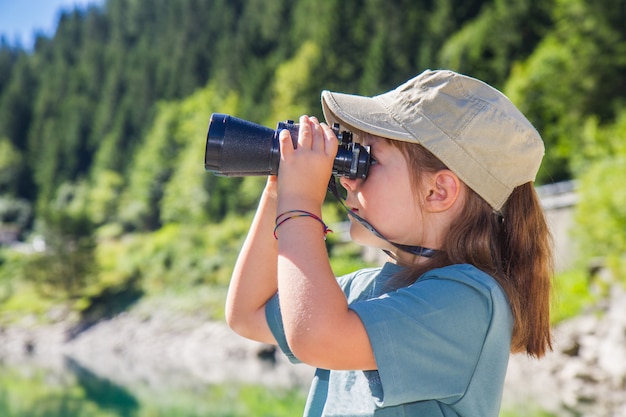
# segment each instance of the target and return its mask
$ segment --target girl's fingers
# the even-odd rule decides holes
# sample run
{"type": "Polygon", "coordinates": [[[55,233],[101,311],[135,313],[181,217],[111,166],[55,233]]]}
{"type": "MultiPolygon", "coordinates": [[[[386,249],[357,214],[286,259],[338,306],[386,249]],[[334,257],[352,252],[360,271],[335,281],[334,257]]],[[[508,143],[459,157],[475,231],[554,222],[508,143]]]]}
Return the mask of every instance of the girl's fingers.
{"type": "Polygon", "coordinates": [[[318,151],[324,151],[325,147],[325,137],[324,132],[318,120],[314,117],[309,117],[312,134],[312,144],[311,149],[318,151]]]}
{"type": "Polygon", "coordinates": [[[294,151],[292,138],[290,133],[287,129],[283,129],[279,134],[279,137],[280,151],[283,156],[286,154],[291,153],[294,151]]]}
{"type": "MultiPolygon", "coordinates": [[[[333,157],[336,154],[338,146],[338,141],[336,136],[330,127],[324,123],[320,123],[316,117],[303,115],[299,120],[300,127],[299,127],[297,147],[303,150],[309,150],[326,154],[333,157]]],[[[280,133],[281,151],[285,151],[291,154],[293,149],[287,146],[287,139],[291,137],[286,129],[280,133]],[[283,140],[286,143],[283,145],[283,140]]]]}
{"type": "Polygon", "coordinates": [[[298,146],[306,149],[310,148],[313,140],[312,135],[312,130],[310,121],[308,116],[304,115],[299,118],[299,125],[298,146]]]}
{"type": "Polygon", "coordinates": [[[338,140],[334,132],[328,125],[324,123],[325,124],[321,124],[321,129],[323,130],[325,141],[324,139],[325,145],[324,149],[327,154],[332,156],[336,155],[338,148],[338,140]]]}

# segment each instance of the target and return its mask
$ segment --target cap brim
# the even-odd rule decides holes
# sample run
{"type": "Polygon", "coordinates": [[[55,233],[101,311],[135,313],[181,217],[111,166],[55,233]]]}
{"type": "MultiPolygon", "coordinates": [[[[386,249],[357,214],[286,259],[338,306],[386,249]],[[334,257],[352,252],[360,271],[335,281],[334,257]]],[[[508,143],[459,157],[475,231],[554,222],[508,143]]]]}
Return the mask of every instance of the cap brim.
{"type": "Polygon", "coordinates": [[[375,135],[391,139],[412,142],[417,142],[416,138],[409,133],[398,121],[394,119],[390,110],[384,103],[382,96],[368,97],[332,92],[325,90],[321,94],[322,107],[325,119],[328,124],[339,123],[341,127],[350,130],[355,129],[375,135]]]}

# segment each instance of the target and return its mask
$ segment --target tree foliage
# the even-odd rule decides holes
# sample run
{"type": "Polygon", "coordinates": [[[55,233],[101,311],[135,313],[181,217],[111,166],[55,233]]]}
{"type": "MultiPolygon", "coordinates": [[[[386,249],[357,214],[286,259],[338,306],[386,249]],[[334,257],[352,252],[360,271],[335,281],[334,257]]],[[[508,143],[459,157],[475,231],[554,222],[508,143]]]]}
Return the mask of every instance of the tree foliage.
{"type": "MultiPolygon", "coordinates": [[[[246,216],[255,206],[263,178],[223,178],[203,173],[202,164],[208,119],[212,112],[229,113],[273,128],[276,122],[305,113],[321,116],[319,94],[322,89],[364,94],[379,94],[428,68],[449,68],[477,77],[504,90],[540,130],[548,149],[538,181],[547,182],[587,175],[612,156],[624,139],[621,124],[626,94],[626,0],[522,0],[510,3],[504,0],[330,0],[322,2],[311,0],[109,0],[103,5],[63,12],[53,38],[38,35],[34,51],[24,51],[0,39],[0,193],[3,219],[26,216],[21,229],[48,223],[48,230],[83,219],[91,225],[84,236],[100,239],[100,247],[126,234],[136,234],[147,247],[158,248],[150,239],[171,238],[169,252],[184,258],[187,252],[175,248],[192,230],[246,216]],[[57,203],[69,194],[72,198],[60,208],[57,203]]],[[[213,273],[206,263],[181,259],[177,265],[195,265],[208,274],[213,273]]],[[[145,267],[120,273],[129,278],[145,267]]],[[[173,264],[165,262],[160,267],[165,271],[173,264]]]]}
{"type": "Polygon", "coordinates": [[[96,279],[97,266],[95,259],[96,242],[93,235],[93,224],[88,216],[84,213],[74,213],[66,211],[49,209],[44,217],[45,223],[43,234],[46,244],[47,250],[33,255],[25,265],[23,273],[26,280],[34,283],[40,292],[48,296],[76,299],[82,296],[84,291],[91,282],[96,279]]]}
{"type": "Polygon", "coordinates": [[[579,191],[581,195],[576,211],[576,221],[575,236],[581,247],[581,262],[589,262],[595,259],[601,259],[605,261],[616,277],[620,277],[621,281],[626,283],[626,235],[622,232],[626,227],[626,188],[621,184],[626,176],[626,108],[622,108],[618,114],[616,123],[609,126],[600,126],[598,118],[590,118],[584,126],[582,135],[584,142],[580,150],[581,158],[586,160],[581,170],[579,191]]]}
{"type": "Polygon", "coordinates": [[[579,155],[583,142],[583,126],[586,118],[595,118],[602,124],[614,123],[620,107],[624,106],[626,93],[626,30],[623,23],[626,18],[626,1],[589,2],[584,0],[563,0],[558,2],[552,11],[555,23],[554,27],[541,41],[530,57],[523,62],[515,64],[505,90],[533,122],[542,134],[548,149],[547,159],[544,163],[543,181],[566,179],[578,174],[577,168],[581,167],[579,155]]]}

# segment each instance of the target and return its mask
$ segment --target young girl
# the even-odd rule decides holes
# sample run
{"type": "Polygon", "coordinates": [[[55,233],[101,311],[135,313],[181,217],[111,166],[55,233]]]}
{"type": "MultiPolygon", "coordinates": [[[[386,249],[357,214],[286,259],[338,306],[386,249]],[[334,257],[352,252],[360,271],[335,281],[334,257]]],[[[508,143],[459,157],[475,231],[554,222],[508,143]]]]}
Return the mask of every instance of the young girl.
{"type": "Polygon", "coordinates": [[[549,316],[551,261],[549,232],[532,184],[545,151],[539,134],[504,95],[481,81],[449,71],[426,71],[392,91],[371,98],[323,91],[321,100],[327,123],[337,122],[371,150],[373,160],[366,179],[339,179],[348,193],[345,202],[351,211],[351,235],[354,241],[386,250],[391,258],[382,268],[367,269],[336,279],[331,269],[323,238],[329,230],[321,218],[321,209],[339,143],[331,129],[313,117],[301,116],[296,150],[287,131],[280,133],[281,157],[278,177],[270,177],[233,273],[226,305],[227,322],[238,334],[262,342],[276,344],[295,362],[300,361],[318,367],[305,409],[305,416],[498,416],[509,352],[523,352],[539,358],[551,347],[549,316]]]}

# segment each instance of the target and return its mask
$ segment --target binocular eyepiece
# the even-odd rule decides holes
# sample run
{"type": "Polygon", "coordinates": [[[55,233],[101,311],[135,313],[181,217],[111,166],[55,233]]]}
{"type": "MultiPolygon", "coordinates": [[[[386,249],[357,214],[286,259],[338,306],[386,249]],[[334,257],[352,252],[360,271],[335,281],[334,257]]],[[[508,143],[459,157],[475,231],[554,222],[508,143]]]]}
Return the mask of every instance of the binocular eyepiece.
{"type": "MultiPolygon", "coordinates": [[[[280,159],[279,133],[284,129],[289,130],[295,149],[297,145],[299,125],[290,120],[283,122],[279,122],[275,130],[244,120],[229,115],[213,113],[209,123],[206,143],[205,160],[205,169],[220,176],[234,176],[277,175],[280,159]]],[[[338,123],[331,127],[339,140],[338,152],[332,170],[333,175],[346,177],[351,179],[366,178],[371,161],[369,148],[353,142],[352,133],[348,131],[340,131],[338,123]]]]}

